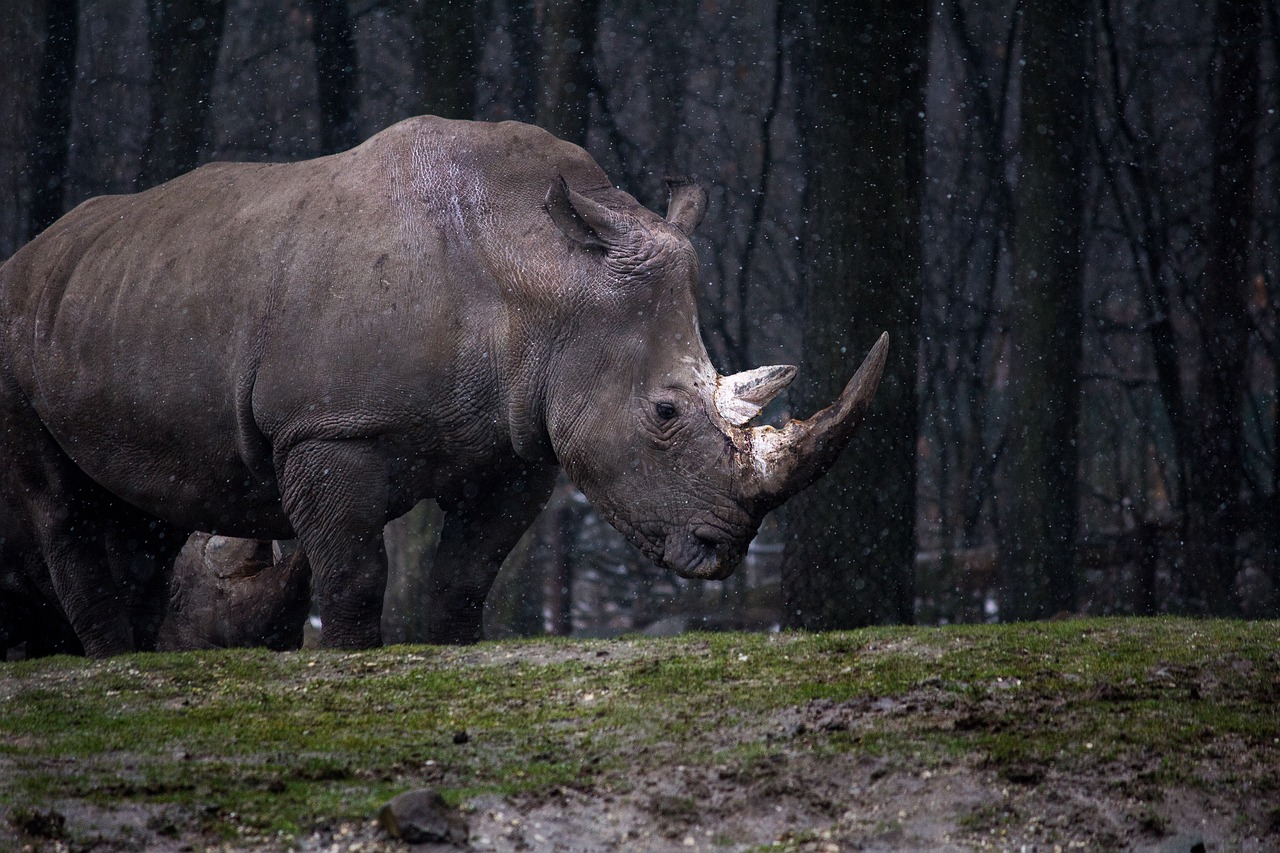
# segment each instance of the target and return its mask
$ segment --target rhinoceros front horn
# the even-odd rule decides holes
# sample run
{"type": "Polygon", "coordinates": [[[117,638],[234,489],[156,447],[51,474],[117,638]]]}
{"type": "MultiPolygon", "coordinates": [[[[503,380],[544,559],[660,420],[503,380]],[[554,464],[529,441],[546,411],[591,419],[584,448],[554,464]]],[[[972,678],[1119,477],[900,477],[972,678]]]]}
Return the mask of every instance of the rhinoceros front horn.
{"type": "Polygon", "coordinates": [[[821,477],[834,462],[863,420],[877,389],[887,357],[888,335],[883,333],[836,401],[807,420],[787,422],[780,430],[767,426],[745,429],[750,461],[745,492],[759,508],[768,509],[777,506],[821,477]]]}

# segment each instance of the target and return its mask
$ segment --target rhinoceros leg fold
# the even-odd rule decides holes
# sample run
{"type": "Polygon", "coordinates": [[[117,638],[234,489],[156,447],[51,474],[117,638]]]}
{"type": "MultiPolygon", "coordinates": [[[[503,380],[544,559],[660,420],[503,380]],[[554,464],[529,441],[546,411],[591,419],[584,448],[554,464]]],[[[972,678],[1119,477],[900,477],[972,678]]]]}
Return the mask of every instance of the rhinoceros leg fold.
{"type": "Polygon", "coordinates": [[[557,471],[554,467],[521,466],[495,481],[466,488],[463,495],[438,500],[445,515],[439,543],[429,576],[428,641],[435,644],[468,644],[483,640],[483,611],[485,600],[507,555],[546,504],[554,487],[557,471]]]}
{"type": "Polygon", "coordinates": [[[288,450],[279,466],[284,508],[311,565],[315,595],[322,622],[320,645],[333,648],[367,648],[381,645],[380,617],[387,576],[387,564],[382,535],[387,516],[388,464],[368,440],[318,440],[304,442],[288,450]]]}

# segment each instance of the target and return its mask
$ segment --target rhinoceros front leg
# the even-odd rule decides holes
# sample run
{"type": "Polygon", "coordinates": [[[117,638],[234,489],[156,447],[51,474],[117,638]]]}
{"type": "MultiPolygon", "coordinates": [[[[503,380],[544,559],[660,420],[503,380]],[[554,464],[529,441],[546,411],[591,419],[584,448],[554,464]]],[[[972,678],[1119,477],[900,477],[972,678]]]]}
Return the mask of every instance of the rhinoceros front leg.
{"type": "Polygon", "coordinates": [[[483,640],[483,606],[504,559],[547,502],[555,483],[557,468],[541,466],[522,466],[498,482],[471,489],[467,495],[438,501],[445,515],[437,551],[429,573],[428,641],[437,644],[467,644],[483,640]]]}
{"type": "Polygon", "coordinates": [[[322,622],[321,646],[342,648],[367,648],[381,645],[380,621],[388,567],[382,536],[387,514],[388,465],[372,441],[360,440],[307,441],[288,450],[278,468],[284,508],[311,565],[315,594],[322,622]]]}

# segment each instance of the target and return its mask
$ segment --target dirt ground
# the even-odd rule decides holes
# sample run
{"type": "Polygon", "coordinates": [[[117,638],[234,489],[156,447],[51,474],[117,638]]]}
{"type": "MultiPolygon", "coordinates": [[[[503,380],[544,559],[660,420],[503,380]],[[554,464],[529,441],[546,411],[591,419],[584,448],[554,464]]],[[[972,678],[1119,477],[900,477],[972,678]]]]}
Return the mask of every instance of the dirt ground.
{"type": "MultiPolygon", "coordinates": [[[[888,760],[845,755],[826,758],[791,754],[784,747],[750,777],[722,768],[673,766],[646,775],[629,791],[558,789],[549,796],[514,799],[480,795],[462,805],[470,830],[469,849],[502,853],[521,851],[648,851],[654,853],[785,850],[837,853],[844,851],[1158,851],[1162,853],[1280,850],[1280,825],[1274,825],[1274,804],[1219,801],[1201,791],[1170,789],[1126,796],[1113,779],[1035,771],[1014,779],[969,760],[923,770],[888,760]]],[[[305,851],[397,851],[430,849],[391,841],[374,820],[364,825],[345,824],[306,838],[301,845],[305,851]]]]}
{"type": "Polygon", "coordinates": [[[959,766],[913,774],[875,760],[791,761],[781,758],[775,774],[756,779],[723,778],[718,771],[675,766],[626,793],[559,789],[547,796],[511,799],[481,794],[461,806],[471,836],[467,845],[409,844],[391,839],[374,818],[363,824],[339,823],[285,846],[262,838],[214,845],[201,833],[172,832],[163,809],[132,808],[107,812],[80,804],[56,803],[81,841],[19,839],[0,831],[0,849],[33,850],[257,851],[298,849],[312,853],[377,853],[381,851],[562,851],[566,853],[789,850],[810,851],[890,851],[1007,850],[1016,851],[1123,850],[1192,853],[1197,850],[1275,851],[1280,848],[1280,834],[1252,837],[1240,835],[1239,804],[1216,803],[1190,791],[1164,791],[1162,807],[1140,806],[1133,800],[1099,794],[1097,780],[1048,778],[1035,786],[1012,784],[978,768],[959,766]]]}
{"type": "MultiPolygon", "coordinates": [[[[922,769],[885,759],[843,755],[822,758],[781,747],[748,776],[727,767],[672,766],[649,772],[628,790],[557,788],[546,795],[509,798],[483,794],[463,801],[461,811],[470,833],[468,845],[409,844],[390,838],[375,818],[361,824],[341,822],[284,845],[270,839],[247,838],[241,843],[212,843],[171,808],[99,809],[80,802],[55,802],[52,809],[65,817],[75,842],[15,836],[9,827],[0,830],[0,850],[272,851],[293,848],[312,853],[367,853],[466,849],[507,853],[522,851],[688,853],[692,851],[900,851],[999,850],[1022,851],[1121,850],[1193,853],[1198,850],[1280,851],[1280,825],[1267,825],[1268,802],[1220,802],[1200,791],[1174,789],[1127,797],[1113,779],[1035,771],[1013,778],[968,760],[922,769]]],[[[821,724],[821,712],[799,713],[821,724]]]]}
{"type": "MultiPolygon", "coordinates": [[[[1165,791],[1163,807],[1143,815],[1133,801],[1098,795],[1096,782],[1077,779],[1048,779],[1038,788],[1012,785],[978,769],[958,766],[919,774],[888,770],[875,760],[782,763],[777,776],[767,780],[723,779],[715,772],[677,767],[627,793],[560,789],[546,797],[513,800],[485,794],[465,802],[461,810],[471,832],[468,845],[409,844],[391,839],[374,819],[362,824],[339,823],[283,847],[318,853],[377,853],[381,851],[556,851],[588,853],[595,851],[752,851],[756,850],[843,851],[889,851],[1006,850],[1019,851],[1122,850],[1194,853],[1198,850],[1274,851],[1280,848],[1280,836],[1241,837],[1238,824],[1238,805],[1212,802],[1189,791],[1165,791]]],[[[53,839],[34,841],[0,833],[0,850],[275,851],[283,845],[260,839],[211,845],[203,835],[165,831],[164,811],[138,808],[107,813],[79,805],[64,809],[82,838],[97,834],[97,842],[70,844],[53,839]]]]}
{"type": "MultiPolygon", "coordinates": [[[[13,814],[0,827],[0,850],[302,850],[310,853],[392,851],[654,851],[915,851],[987,849],[1021,851],[1124,850],[1193,853],[1198,850],[1280,851],[1280,803],[1274,802],[1277,745],[1263,756],[1220,736],[1197,758],[1196,778],[1229,780],[1226,786],[1159,787],[1150,781],[1165,757],[1141,752],[1089,761],[1093,743],[1078,744],[1081,758],[1062,764],[998,765],[980,753],[919,755],[823,747],[832,732],[849,738],[899,725],[958,731],[1025,724],[1028,738],[1058,711],[1052,700],[1018,706],[1014,717],[992,692],[967,702],[927,683],[896,697],[839,702],[817,699],[706,732],[713,749],[749,743],[764,745],[759,760],[671,764],[669,753],[654,755],[646,745],[635,746],[634,770],[621,785],[615,776],[513,797],[484,794],[463,797],[459,810],[470,832],[466,848],[429,844],[413,846],[390,838],[371,814],[366,822],[336,822],[289,841],[245,834],[238,842],[213,841],[191,814],[176,806],[101,808],[82,800],[55,799],[16,828],[13,814]],[[1257,784],[1258,797],[1246,795],[1257,784]]],[[[544,662],[576,652],[534,646],[513,652],[544,662]]],[[[12,759],[0,754],[0,784],[13,769],[12,759]]],[[[1212,684],[1201,679],[1201,688],[1211,700],[1212,684]]],[[[626,659],[627,649],[619,647],[614,659],[626,659]]]]}

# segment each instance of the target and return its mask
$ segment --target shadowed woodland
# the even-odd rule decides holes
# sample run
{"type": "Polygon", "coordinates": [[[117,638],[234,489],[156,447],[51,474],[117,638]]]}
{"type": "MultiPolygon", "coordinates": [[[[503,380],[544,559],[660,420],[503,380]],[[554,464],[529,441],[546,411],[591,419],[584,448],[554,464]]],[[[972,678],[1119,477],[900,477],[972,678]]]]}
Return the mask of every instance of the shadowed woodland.
{"type": "MultiPolygon", "coordinates": [[[[891,334],[891,358],[869,418],[832,472],[768,519],[741,570],[725,582],[687,582],[656,568],[621,539],[566,480],[506,565],[487,612],[490,636],[781,626],[826,629],[896,622],[958,622],[1046,618],[1061,613],[1280,615],[1276,359],[1280,358],[1280,85],[1280,10],[1272,0],[1188,0],[772,2],[746,4],[693,0],[4,0],[0,23],[0,260],[87,197],[145,189],[212,160],[289,161],[344,150],[408,115],[533,122],[585,147],[620,187],[660,211],[666,176],[695,176],[711,193],[711,210],[694,241],[702,261],[701,331],[721,373],[774,363],[798,364],[799,378],[765,418],[805,417],[832,399],[881,330],[891,334]]],[[[384,626],[387,641],[421,639],[417,602],[439,515],[426,503],[387,528],[392,575],[384,626]]]]}

